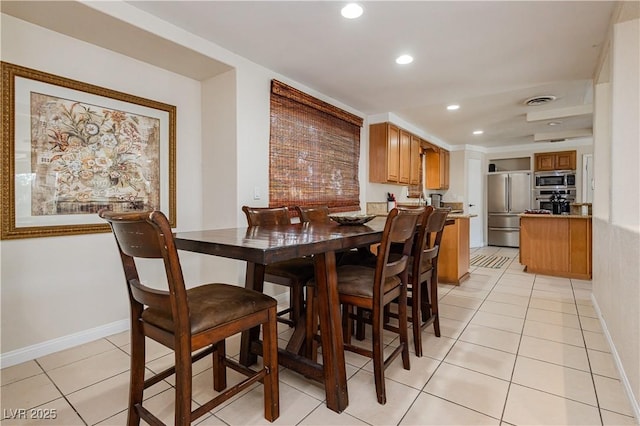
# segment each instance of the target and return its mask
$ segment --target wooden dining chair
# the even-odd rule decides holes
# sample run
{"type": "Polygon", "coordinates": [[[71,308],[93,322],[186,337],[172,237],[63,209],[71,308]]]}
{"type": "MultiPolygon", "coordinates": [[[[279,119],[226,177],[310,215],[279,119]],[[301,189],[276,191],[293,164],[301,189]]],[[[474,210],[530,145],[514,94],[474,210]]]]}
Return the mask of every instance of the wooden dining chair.
{"type": "Polygon", "coordinates": [[[440,333],[438,309],[438,261],[443,234],[450,208],[437,208],[429,216],[425,226],[424,249],[421,258],[418,279],[414,278],[416,273],[412,271],[412,275],[409,279],[412,287],[412,296],[417,294],[417,300],[412,304],[419,312],[412,313],[414,328],[414,343],[417,356],[422,356],[421,331],[433,322],[435,336],[440,337],[440,333]]]}
{"type": "Polygon", "coordinates": [[[141,418],[149,424],[162,425],[161,421],[143,405],[143,394],[145,389],[175,373],[175,412],[174,425],[187,425],[255,383],[262,382],[264,395],[264,417],[272,422],[279,417],[279,395],[277,341],[276,300],[259,292],[232,285],[217,283],[201,285],[187,290],[169,222],[160,211],[119,213],[103,210],[98,214],[109,223],[115,237],[123,267],[130,303],[131,325],[131,362],[128,413],[128,426],[139,425],[141,418]],[[224,339],[261,324],[263,329],[263,367],[256,371],[242,366],[226,356],[224,339]],[[220,393],[192,411],[192,363],[212,353],[214,390],[220,393]],[[175,365],[145,380],[145,341],[147,337],[174,350],[175,365]],[[141,280],[136,265],[137,259],[144,259],[145,268],[150,268],[151,258],[166,273],[166,283],[149,286],[141,280]],[[226,367],[244,374],[247,378],[227,389],[226,367]]]}
{"type": "MultiPolygon", "coordinates": [[[[437,278],[438,270],[438,261],[441,242],[445,224],[450,208],[443,208],[435,209],[431,206],[428,206],[419,226],[412,252],[411,263],[408,281],[408,304],[411,308],[411,314],[408,318],[412,325],[415,352],[417,357],[421,357],[423,353],[422,348],[422,331],[433,322],[435,335],[440,338],[440,332],[438,310],[438,282],[437,278]]],[[[396,331],[397,327],[390,324],[389,318],[398,318],[398,314],[390,310],[386,310],[385,329],[396,331]]],[[[398,255],[392,253],[391,257],[398,255]]]]}
{"type": "Polygon", "coordinates": [[[386,404],[386,396],[384,378],[384,371],[398,355],[401,355],[404,369],[410,369],[408,346],[407,296],[408,264],[418,220],[424,212],[424,206],[416,209],[402,210],[394,209],[388,214],[377,256],[376,268],[359,265],[344,265],[337,268],[339,300],[343,307],[343,333],[345,349],[372,358],[374,366],[374,376],[377,398],[380,404],[386,404]],[[399,324],[398,331],[400,343],[388,357],[384,358],[382,337],[384,325],[384,307],[397,299],[399,307],[399,324]],[[355,318],[353,307],[361,308],[371,312],[372,338],[372,349],[351,344],[352,318],[355,318]],[[401,255],[390,259],[390,248],[393,242],[403,247],[401,255]]]}
{"type": "MultiPolygon", "coordinates": [[[[264,281],[289,287],[290,291],[289,307],[278,312],[278,321],[285,323],[292,327],[296,325],[303,311],[305,302],[304,297],[304,286],[314,275],[314,263],[312,257],[303,257],[295,259],[270,264],[265,267],[264,281]],[[289,318],[284,317],[288,314],[289,318]]],[[[242,210],[246,215],[248,227],[271,225],[290,225],[291,221],[288,207],[276,207],[272,208],[243,206],[242,210]]]]}

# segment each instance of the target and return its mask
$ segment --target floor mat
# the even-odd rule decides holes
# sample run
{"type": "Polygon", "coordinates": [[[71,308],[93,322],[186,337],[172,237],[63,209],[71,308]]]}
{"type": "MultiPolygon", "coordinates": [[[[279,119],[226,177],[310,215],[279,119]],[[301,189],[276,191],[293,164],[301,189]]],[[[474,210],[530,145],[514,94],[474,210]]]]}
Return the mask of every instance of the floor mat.
{"type": "Polygon", "coordinates": [[[498,269],[504,266],[509,262],[510,258],[506,256],[495,256],[475,255],[470,260],[470,265],[472,266],[489,268],[498,269]]]}

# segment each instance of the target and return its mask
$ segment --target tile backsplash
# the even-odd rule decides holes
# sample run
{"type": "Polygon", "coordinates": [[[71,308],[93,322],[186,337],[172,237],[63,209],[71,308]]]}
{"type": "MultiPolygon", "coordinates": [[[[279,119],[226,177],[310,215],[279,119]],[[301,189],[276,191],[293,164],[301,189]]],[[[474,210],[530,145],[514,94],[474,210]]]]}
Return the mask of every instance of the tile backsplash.
{"type": "Polygon", "coordinates": [[[367,202],[366,205],[366,213],[369,214],[387,214],[387,202],[367,202]]]}

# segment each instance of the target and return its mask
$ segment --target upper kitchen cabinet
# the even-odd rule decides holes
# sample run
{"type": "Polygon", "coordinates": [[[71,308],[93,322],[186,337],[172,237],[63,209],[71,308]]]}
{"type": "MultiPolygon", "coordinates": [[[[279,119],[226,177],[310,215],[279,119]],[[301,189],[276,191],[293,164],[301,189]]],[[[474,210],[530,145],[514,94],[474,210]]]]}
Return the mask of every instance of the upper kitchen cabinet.
{"type": "Polygon", "coordinates": [[[545,153],[535,153],[535,171],[569,170],[576,170],[576,150],[572,151],[553,152],[545,153]]]}
{"type": "Polygon", "coordinates": [[[420,171],[420,139],[408,132],[390,123],[379,123],[370,125],[369,156],[369,178],[370,182],[404,184],[418,184],[420,171]]]}
{"type": "Polygon", "coordinates": [[[449,169],[450,155],[449,151],[436,147],[431,147],[425,152],[426,160],[426,180],[425,185],[427,189],[449,189],[449,169]]]}
{"type": "Polygon", "coordinates": [[[409,183],[411,185],[419,185],[421,173],[420,174],[421,164],[421,157],[420,153],[421,149],[421,139],[415,135],[411,135],[410,150],[411,153],[410,158],[411,164],[410,168],[409,183]]]}

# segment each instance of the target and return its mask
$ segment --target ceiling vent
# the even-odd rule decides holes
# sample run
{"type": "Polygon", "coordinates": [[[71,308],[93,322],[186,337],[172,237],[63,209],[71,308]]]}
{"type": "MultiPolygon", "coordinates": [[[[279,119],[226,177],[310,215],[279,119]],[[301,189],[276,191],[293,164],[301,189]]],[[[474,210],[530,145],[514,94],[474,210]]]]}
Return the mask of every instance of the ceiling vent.
{"type": "Polygon", "coordinates": [[[529,98],[524,101],[524,104],[528,106],[536,106],[545,104],[553,101],[556,100],[556,97],[552,95],[544,95],[540,96],[537,96],[529,98]]]}

